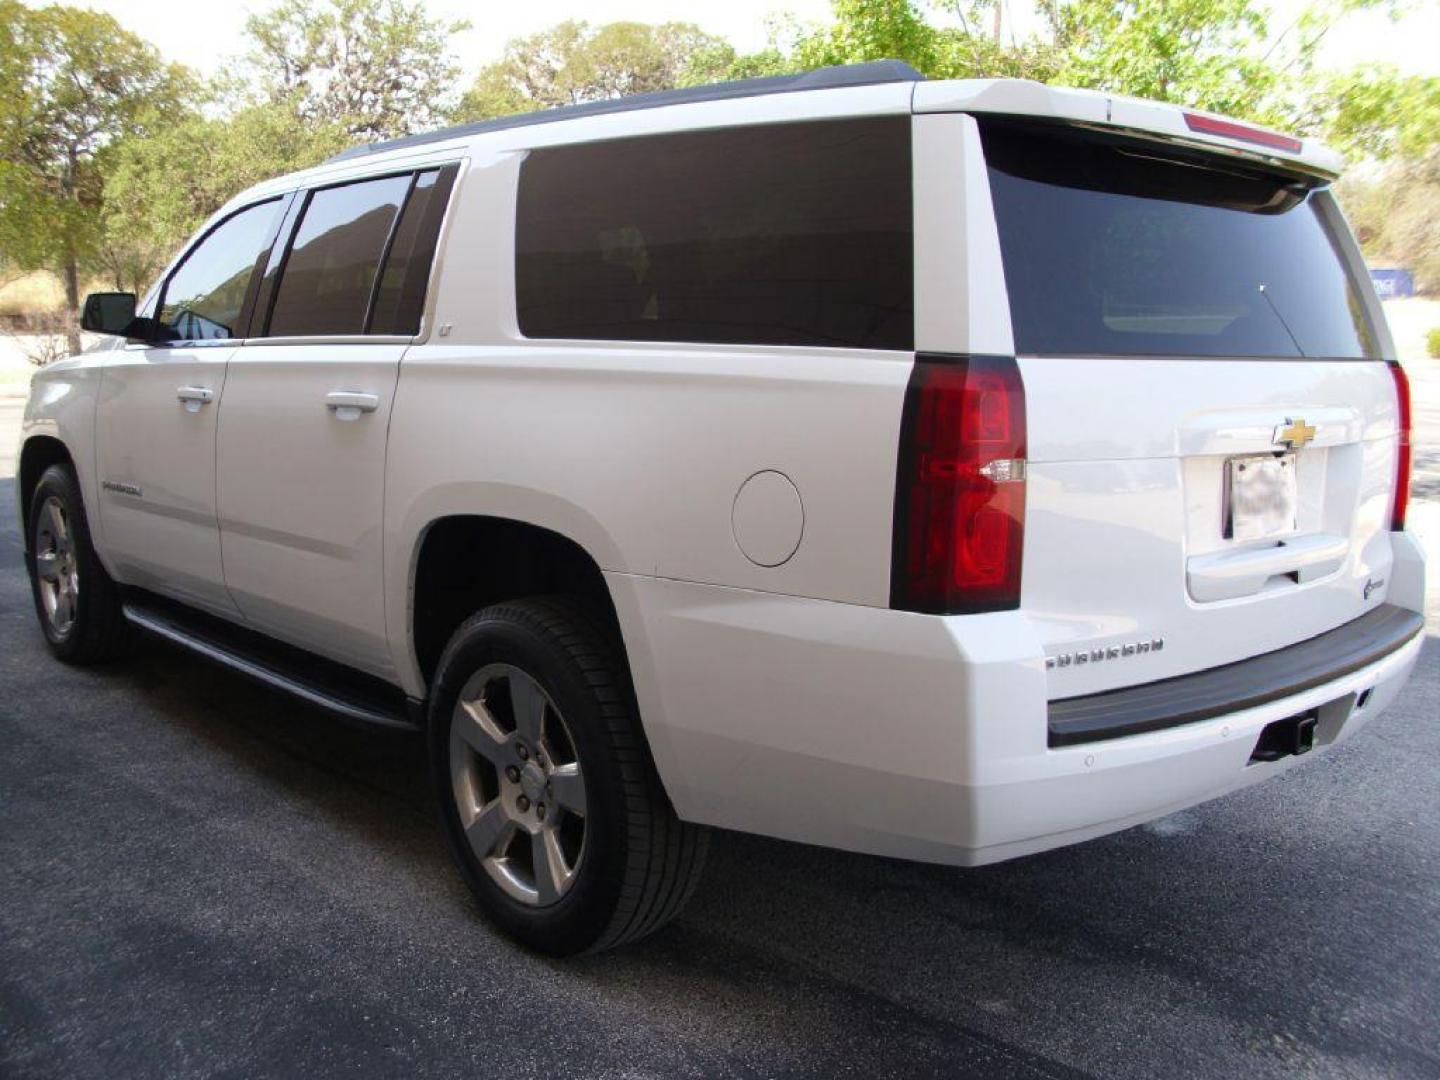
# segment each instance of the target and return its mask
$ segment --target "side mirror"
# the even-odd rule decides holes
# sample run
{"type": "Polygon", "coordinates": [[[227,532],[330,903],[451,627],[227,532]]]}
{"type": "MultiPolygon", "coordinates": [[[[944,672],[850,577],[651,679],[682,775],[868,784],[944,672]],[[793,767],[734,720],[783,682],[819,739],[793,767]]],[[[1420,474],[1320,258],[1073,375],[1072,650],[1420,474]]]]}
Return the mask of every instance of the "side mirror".
{"type": "Polygon", "coordinates": [[[125,336],[135,319],[137,296],[133,293],[92,293],[85,298],[82,314],[81,325],[83,330],[103,334],[125,336]]]}

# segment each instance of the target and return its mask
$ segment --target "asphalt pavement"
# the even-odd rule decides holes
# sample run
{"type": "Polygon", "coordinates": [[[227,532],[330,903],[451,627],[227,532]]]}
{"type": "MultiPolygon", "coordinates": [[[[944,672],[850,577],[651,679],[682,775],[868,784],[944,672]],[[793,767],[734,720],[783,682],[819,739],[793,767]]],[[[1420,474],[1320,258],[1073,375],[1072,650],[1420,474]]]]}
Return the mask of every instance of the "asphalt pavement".
{"type": "Polygon", "coordinates": [[[721,833],[694,904],[673,927],[627,951],[563,963],[536,958],[499,937],[480,919],[442,849],[417,739],[348,726],[156,641],[126,663],[78,671],[50,659],[34,621],[7,480],[0,480],[0,1077],[304,1076],[663,1077],[1403,1077],[1440,1076],[1440,639],[1429,639],[1417,673],[1397,705],[1346,746],[1270,783],[1114,837],[994,867],[965,871],[870,858],[721,833]]]}

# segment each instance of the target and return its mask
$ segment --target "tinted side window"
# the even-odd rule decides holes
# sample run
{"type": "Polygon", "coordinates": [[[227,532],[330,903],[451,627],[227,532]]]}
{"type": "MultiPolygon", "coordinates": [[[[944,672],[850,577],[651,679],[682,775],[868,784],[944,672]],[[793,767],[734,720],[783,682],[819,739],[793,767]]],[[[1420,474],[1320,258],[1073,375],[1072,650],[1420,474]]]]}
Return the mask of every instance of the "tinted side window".
{"type": "Polygon", "coordinates": [[[842,346],[909,349],[913,342],[913,247],[909,117],[883,117],[762,126],[620,140],[534,151],[522,166],[517,212],[516,280],[519,329],[529,337],[842,346]]]}
{"type": "Polygon", "coordinates": [[[411,335],[418,333],[422,309],[439,232],[457,168],[451,166],[441,170],[428,170],[419,174],[396,227],[377,291],[369,333],[411,335]]]}
{"type": "Polygon", "coordinates": [[[158,316],[163,338],[170,340],[211,340],[238,337],[245,331],[237,325],[258,258],[267,249],[280,207],[278,198],[240,211],[223,221],[193,248],[166,283],[158,316]]]}
{"type": "Polygon", "coordinates": [[[1376,355],[1376,345],[1357,290],[1318,202],[1321,196],[1300,183],[1204,155],[1179,156],[1148,145],[989,120],[981,125],[1018,352],[1045,355],[1145,355],[1362,358],[1376,355]]]}
{"type": "Polygon", "coordinates": [[[269,336],[348,334],[363,334],[374,280],[390,233],[411,182],[409,174],[359,182],[318,190],[310,195],[282,269],[268,328],[269,336]]]}

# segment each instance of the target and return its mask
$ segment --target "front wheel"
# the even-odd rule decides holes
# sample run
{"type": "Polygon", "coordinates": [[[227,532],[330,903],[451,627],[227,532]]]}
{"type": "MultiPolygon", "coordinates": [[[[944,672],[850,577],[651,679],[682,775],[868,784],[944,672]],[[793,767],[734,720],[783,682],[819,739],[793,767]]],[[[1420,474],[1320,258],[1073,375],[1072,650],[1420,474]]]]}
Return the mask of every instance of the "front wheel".
{"type": "Polygon", "coordinates": [[[36,612],[50,649],[61,660],[76,664],[96,663],[126,654],[132,642],[132,630],[123,613],[119,591],[100,562],[93,545],[79,486],[73,471],[66,465],[53,465],[44,472],[31,496],[28,525],[29,567],[36,612]]]}
{"type": "Polygon", "coordinates": [[[611,636],[578,605],[549,598],[499,604],[476,614],[455,632],[438,665],[429,718],[430,761],[451,852],[486,914],[507,933],[529,946],[552,956],[597,951],[635,940],[659,928],[681,911],[700,875],[709,836],[703,829],[680,822],[665,797],[634,712],[623,660],[611,636]]]}

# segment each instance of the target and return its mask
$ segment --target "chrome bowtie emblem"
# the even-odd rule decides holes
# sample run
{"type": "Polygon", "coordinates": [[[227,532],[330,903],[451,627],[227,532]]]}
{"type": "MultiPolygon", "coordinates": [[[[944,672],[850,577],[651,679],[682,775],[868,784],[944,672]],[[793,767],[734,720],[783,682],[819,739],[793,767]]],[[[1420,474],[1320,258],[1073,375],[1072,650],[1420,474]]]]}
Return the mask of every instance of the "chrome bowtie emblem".
{"type": "Polygon", "coordinates": [[[1307,425],[1303,418],[1291,419],[1287,418],[1285,423],[1276,427],[1272,440],[1274,444],[1284,446],[1292,451],[1302,448],[1313,440],[1318,431],[1316,427],[1307,425]]]}

